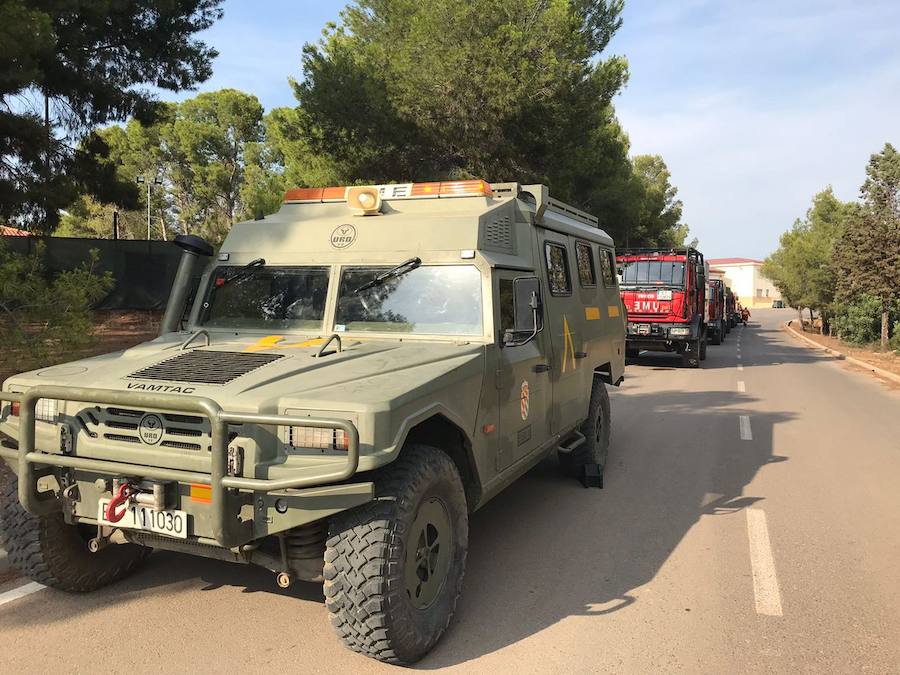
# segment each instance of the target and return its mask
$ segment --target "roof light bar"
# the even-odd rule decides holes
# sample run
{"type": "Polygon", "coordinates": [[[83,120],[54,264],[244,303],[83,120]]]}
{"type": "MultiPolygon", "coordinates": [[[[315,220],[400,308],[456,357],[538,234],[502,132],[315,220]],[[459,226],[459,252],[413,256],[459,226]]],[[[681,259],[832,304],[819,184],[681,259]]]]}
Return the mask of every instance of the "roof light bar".
{"type": "MultiPolygon", "coordinates": [[[[397,184],[380,185],[372,186],[377,189],[382,200],[421,198],[442,198],[479,196],[492,197],[491,185],[482,179],[470,180],[397,184]]],[[[346,201],[347,187],[312,188],[294,188],[287,191],[284,197],[285,203],[313,203],[346,201]]]]}

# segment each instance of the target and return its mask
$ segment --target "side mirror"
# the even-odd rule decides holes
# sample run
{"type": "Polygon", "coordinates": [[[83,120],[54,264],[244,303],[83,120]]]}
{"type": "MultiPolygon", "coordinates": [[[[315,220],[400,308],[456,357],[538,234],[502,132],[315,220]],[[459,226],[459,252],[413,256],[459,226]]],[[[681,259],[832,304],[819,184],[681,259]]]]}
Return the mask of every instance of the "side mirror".
{"type": "Polygon", "coordinates": [[[515,279],[513,283],[514,309],[514,327],[505,331],[502,340],[503,346],[518,346],[526,344],[532,340],[543,327],[541,292],[540,283],[538,277],[521,277],[515,279]]]}

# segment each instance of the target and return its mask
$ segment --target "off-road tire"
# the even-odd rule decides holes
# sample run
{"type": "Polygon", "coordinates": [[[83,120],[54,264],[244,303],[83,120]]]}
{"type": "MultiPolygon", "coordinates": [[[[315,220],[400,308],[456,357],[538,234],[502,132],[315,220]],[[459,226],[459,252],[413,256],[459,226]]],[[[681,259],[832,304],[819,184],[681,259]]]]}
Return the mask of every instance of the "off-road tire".
{"type": "Polygon", "coordinates": [[[682,363],[683,367],[690,368],[700,368],[700,340],[696,339],[687,343],[685,350],[681,353],[682,363]]]}
{"type": "Polygon", "coordinates": [[[324,565],[324,591],[332,625],[338,636],[351,650],[387,663],[408,664],[418,661],[436,644],[451,620],[462,586],[468,542],[467,509],[464,488],[455,464],[444,452],[426,445],[407,445],[393,463],[379,470],[375,477],[375,500],[330,518],[324,565]],[[449,521],[451,555],[448,569],[431,603],[422,609],[416,608],[407,589],[406,575],[408,539],[417,536],[411,532],[422,504],[436,499],[442,503],[449,521]]]}
{"type": "Polygon", "coordinates": [[[627,358],[637,358],[641,351],[637,348],[630,347],[626,347],[626,352],[625,354],[627,358]]]}
{"type": "Polygon", "coordinates": [[[611,419],[609,398],[605,383],[595,374],[587,418],[579,430],[585,437],[585,442],[571,452],[566,453],[562,452],[558,453],[560,464],[565,473],[577,478],[581,477],[584,466],[588,464],[598,464],[602,472],[607,460],[610,440],[611,419]]]}
{"type": "Polygon", "coordinates": [[[718,322],[717,325],[716,330],[712,331],[711,334],[710,344],[715,345],[721,345],[724,338],[724,331],[723,333],[721,322],[718,322]]]}
{"type": "Polygon", "coordinates": [[[706,360],[707,354],[708,338],[704,337],[700,339],[699,348],[699,357],[700,361],[706,360]]]}
{"type": "Polygon", "coordinates": [[[17,477],[4,461],[0,459],[0,543],[7,551],[10,564],[27,577],[42,584],[70,592],[91,592],[129,576],[145,559],[152,549],[132,544],[110,545],[93,554],[88,550],[87,543],[89,528],[66,524],[61,512],[45,516],[36,516],[25,511],[19,502],[17,488],[17,477]]]}

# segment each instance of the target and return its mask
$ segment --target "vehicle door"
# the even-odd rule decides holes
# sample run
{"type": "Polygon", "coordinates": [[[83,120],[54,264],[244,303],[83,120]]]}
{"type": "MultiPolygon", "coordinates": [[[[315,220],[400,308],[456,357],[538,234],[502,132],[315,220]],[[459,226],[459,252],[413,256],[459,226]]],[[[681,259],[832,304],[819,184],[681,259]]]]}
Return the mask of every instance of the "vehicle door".
{"type": "Polygon", "coordinates": [[[535,451],[546,442],[550,434],[550,420],[552,399],[549,340],[544,324],[546,320],[546,306],[542,291],[540,300],[544,305],[539,312],[539,329],[534,338],[524,344],[503,346],[503,335],[516,326],[515,279],[520,278],[536,278],[532,272],[496,269],[493,280],[493,297],[497,298],[494,309],[494,325],[499,327],[497,369],[498,425],[498,470],[502,470],[535,451]]]}
{"type": "Polygon", "coordinates": [[[573,294],[575,252],[568,236],[538,227],[538,245],[542,258],[542,272],[545,276],[548,295],[545,302],[546,312],[546,327],[552,350],[552,367],[553,413],[551,429],[554,434],[571,428],[579,419],[585,418],[589,392],[585,394],[583,371],[586,367],[583,324],[583,306],[579,298],[573,294]]]}

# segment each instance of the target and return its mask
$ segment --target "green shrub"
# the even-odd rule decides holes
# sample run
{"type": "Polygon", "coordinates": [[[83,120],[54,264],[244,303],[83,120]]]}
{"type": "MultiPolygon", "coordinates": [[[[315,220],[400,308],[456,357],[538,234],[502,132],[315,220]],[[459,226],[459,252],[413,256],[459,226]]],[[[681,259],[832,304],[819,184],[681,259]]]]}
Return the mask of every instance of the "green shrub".
{"type": "MultiPolygon", "coordinates": [[[[856,344],[868,344],[880,341],[881,331],[881,302],[875,297],[864,295],[857,300],[853,302],[836,305],[834,317],[832,321],[833,331],[844,341],[856,344]]],[[[900,330],[900,307],[896,302],[890,311],[890,319],[893,326],[892,336],[892,345],[898,345],[898,334],[900,330]]]]}
{"type": "Polygon", "coordinates": [[[59,273],[52,277],[47,274],[44,264],[44,247],[40,243],[32,254],[17,254],[0,245],[0,335],[6,356],[17,359],[17,366],[24,366],[26,361],[46,364],[60,359],[71,350],[84,346],[91,342],[93,325],[91,308],[112,289],[113,279],[110,273],[98,274],[95,270],[99,255],[97,250],[91,250],[89,259],[74,269],[59,273]]]}

